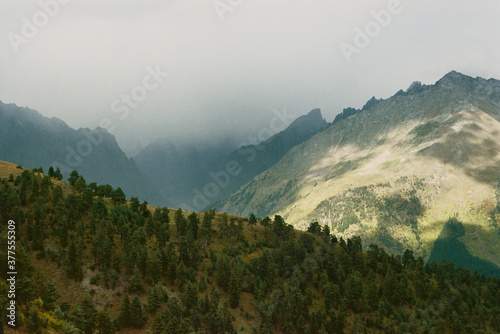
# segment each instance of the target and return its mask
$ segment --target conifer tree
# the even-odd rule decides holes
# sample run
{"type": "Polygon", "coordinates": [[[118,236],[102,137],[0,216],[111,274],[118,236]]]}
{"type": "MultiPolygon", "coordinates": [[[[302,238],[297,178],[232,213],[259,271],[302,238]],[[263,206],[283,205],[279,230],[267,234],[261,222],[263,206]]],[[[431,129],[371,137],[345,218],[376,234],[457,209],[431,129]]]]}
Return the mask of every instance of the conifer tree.
{"type": "Polygon", "coordinates": [[[160,283],[158,283],[151,289],[151,293],[148,296],[147,301],[148,305],[147,306],[148,311],[153,312],[160,308],[163,302],[168,301],[168,296],[163,290],[163,288],[160,283]]]}
{"type": "Polygon", "coordinates": [[[159,228],[157,236],[157,240],[159,244],[160,248],[166,247],[165,246],[167,242],[168,242],[170,238],[170,234],[169,225],[168,223],[161,223],[159,228]]]}
{"type": "Polygon", "coordinates": [[[233,264],[231,271],[231,274],[228,286],[228,292],[230,293],[229,304],[231,308],[235,308],[239,305],[241,289],[241,284],[242,279],[241,274],[241,270],[238,266],[238,264],[233,264]]]}
{"type": "Polygon", "coordinates": [[[177,333],[181,334],[180,330],[181,328],[181,322],[183,311],[182,306],[176,297],[171,297],[167,303],[164,311],[162,315],[165,323],[166,333],[177,333]]]}
{"type": "Polygon", "coordinates": [[[132,325],[132,312],[130,300],[128,296],[129,295],[125,295],[120,308],[120,313],[117,319],[117,321],[120,327],[124,327],[132,325]]]}
{"type": "Polygon", "coordinates": [[[166,327],[162,314],[158,313],[153,317],[153,321],[152,325],[151,330],[153,334],[163,334],[167,332],[166,329],[166,327]]]}
{"type": "Polygon", "coordinates": [[[54,177],[58,180],[62,180],[63,178],[63,176],[59,168],[60,167],[57,167],[55,172],[54,173],[54,177]]]}
{"type": "Polygon", "coordinates": [[[261,225],[264,227],[266,234],[267,237],[267,231],[270,226],[271,226],[271,220],[267,215],[263,220],[262,218],[261,225]]]}
{"type": "Polygon", "coordinates": [[[177,265],[178,259],[174,244],[170,242],[169,242],[166,247],[166,253],[164,266],[167,270],[168,277],[169,277],[172,283],[174,282],[177,276],[177,265]]]}
{"type": "Polygon", "coordinates": [[[253,230],[257,223],[257,220],[255,215],[253,214],[255,213],[250,213],[249,219],[248,220],[248,224],[251,228],[253,230]]]}
{"type": "Polygon", "coordinates": [[[139,212],[140,203],[138,198],[136,197],[131,197],[130,202],[130,208],[132,212],[139,212]]]}
{"type": "Polygon", "coordinates": [[[193,212],[188,216],[187,223],[187,231],[192,233],[193,238],[196,240],[198,237],[198,232],[199,220],[197,214],[194,212],[193,212]]]}
{"type": "Polygon", "coordinates": [[[91,334],[95,331],[95,326],[97,313],[97,309],[91,297],[87,296],[76,308],[74,312],[75,322],[77,327],[85,333],[87,334],[91,334]]]}
{"type": "Polygon", "coordinates": [[[55,205],[57,205],[59,201],[63,199],[63,192],[61,186],[58,185],[54,187],[52,191],[52,203],[55,205]]]}
{"type": "Polygon", "coordinates": [[[212,235],[212,224],[213,216],[208,212],[206,212],[203,216],[202,222],[200,230],[200,238],[207,240],[207,243],[209,243],[212,235]]]}
{"type": "Polygon", "coordinates": [[[141,303],[139,298],[136,294],[132,301],[130,310],[131,308],[132,326],[133,326],[137,328],[141,328],[145,325],[146,320],[144,316],[141,303]]]}
{"type": "Polygon", "coordinates": [[[175,212],[174,219],[176,226],[176,236],[183,236],[186,234],[187,230],[187,223],[186,218],[185,218],[181,208],[180,208],[175,212]]]}
{"type": "Polygon", "coordinates": [[[226,213],[224,213],[218,217],[217,220],[217,225],[219,232],[219,237],[222,238],[230,235],[229,226],[229,222],[228,217],[226,213]]]}
{"type": "Polygon", "coordinates": [[[187,278],[186,267],[183,261],[180,261],[178,267],[177,265],[176,274],[176,279],[177,283],[181,289],[183,288],[187,281],[187,278]]]}
{"type": "Polygon", "coordinates": [[[68,254],[68,264],[67,273],[68,277],[72,278],[80,282],[83,278],[83,271],[78,255],[76,247],[74,240],[71,240],[69,247],[68,254]]]}
{"type": "Polygon", "coordinates": [[[96,325],[97,333],[100,334],[114,334],[116,333],[116,329],[114,324],[109,315],[106,311],[103,311],[98,313],[96,320],[96,325]]]}
{"type": "Polygon", "coordinates": [[[77,170],[73,170],[70,174],[68,181],[71,186],[74,186],[76,182],[80,177],[80,176],[77,170]]]}
{"type": "Polygon", "coordinates": [[[182,297],[182,301],[184,306],[189,310],[195,308],[197,308],[198,304],[198,289],[196,283],[192,283],[190,282],[185,286],[184,291],[182,297]]]}
{"type": "Polygon", "coordinates": [[[43,306],[44,310],[48,311],[52,311],[54,310],[56,301],[60,298],[61,295],[59,294],[56,286],[50,281],[48,281],[47,284],[43,285],[43,294],[42,292],[43,306]]]}
{"type": "Polygon", "coordinates": [[[111,193],[111,198],[115,204],[124,204],[126,201],[126,196],[122,189],[119,187],[111,193]]]}
{"type": "Polygon", "coordinates": [[[136,265],[133,270],[132,275],[129,282],[128,290],[129,292],[140,293],[144,292],[144,284],[142,280],[141,274],[137,266],[138,265],[136,265]]]}
{"type": "Polygon", "coordinates": [[[147,269],[148,274],[147,277],[154,283],[158,282],[160,280],[162,271],[162,258],[161,254],[158,250],[154,256],[148,259],[148,271],[147,269]]]}

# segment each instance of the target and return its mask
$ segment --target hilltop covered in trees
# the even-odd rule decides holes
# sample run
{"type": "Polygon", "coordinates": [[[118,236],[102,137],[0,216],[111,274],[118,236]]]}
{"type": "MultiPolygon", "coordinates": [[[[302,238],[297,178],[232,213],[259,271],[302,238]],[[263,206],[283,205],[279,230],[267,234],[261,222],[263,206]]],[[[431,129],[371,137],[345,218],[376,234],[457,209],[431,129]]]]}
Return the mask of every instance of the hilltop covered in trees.
{"type": "MultiPolygon", "coordinates": [[[[491,333],[500,331],[500,279],[471,272],[447,262],[425,266],[422,258],[415,258],[410,250],[401,255],[390,255],[376,244],[363,251],[361,238],[338,239],[326,228],[313,223],[307,232],[299,232],[279,217],[259,219],[252,215],[247,219],[214,212],[188,213],[179,209],[153,208],[135,198],[127,201],[123,191],[86,182],[78,173],[72,173],[66,185],[54,175],[46,176],[40,171],[19,170],[18,174],[0,179],[0,217],[2,221],[0,236],[0,255],[2,266],[6,263],[6,221],[11,218],[17,222],[17,305],[21,329],[29,333],[115,333],[127,328],[131,330],[149,328],[152,333],[348,333],[491,333]]],[[[2,268],[0,288],[0,314],[6,310],[6,268],[2,268]]]]}

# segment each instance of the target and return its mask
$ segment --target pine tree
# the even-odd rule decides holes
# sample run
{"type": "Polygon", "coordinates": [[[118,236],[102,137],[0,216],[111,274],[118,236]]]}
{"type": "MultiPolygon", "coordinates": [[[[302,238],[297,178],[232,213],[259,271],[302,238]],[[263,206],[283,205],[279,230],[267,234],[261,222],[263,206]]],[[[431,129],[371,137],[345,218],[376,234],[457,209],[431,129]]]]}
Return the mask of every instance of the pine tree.
{"type": "Polygon", "coordinates": [[[222,238],[230,235],[229,226],[229,224],[228,217],[226,213],[224,213],[218,217],[217,220],[217,226],[219,231],[219,235],[221,239],[222,238]]]}
{"type": "Polygon", "coordinates": [[[209,243],[212,235],[212,224],[213,216],[208,212],[206,212],[203,217],[201,226],[200,231],[200,238],[205,239],[206,239],[209,243]]]}
{"type": "Polygon", "coordinates": [[[168,242],[170,238],[170,234],[169,225],[168,223],[161,223],[159,228],[157,236],[157,240],[159,244],[160,248],[166,247],[165,246],[167,242],[168,242]]]}
{"type": "Polygon", "coordinates": [[[185,266],[183,261],[180,261],[179,265],[177,267],[176,272],[176,276],[177,282],[180,288],[182,289],[186,283],[187,281],[187,279],[186,266],[185,266]]]}
{"type": "Polygon", "coordinates": [[[268,229],[271,225],[271,219],[267,216],[261,221],[261,225],[265,228],[266,235],[267,237],[267,231],[268,229]]]}
{"type": "Polygon", "coordinates": [[[153,312],[154,312],[161,307],[162,303],[168,300],[168,296],[163,290],[163,286],[162,288],[161,284],[157,283],[152,289],[150,294],[148,296],[147,301],[148,305],[147,307],[148,311],[153,312]]]}
{"type": "Polygon", "coordinates": [[[158,282],[160,280],[162,272],[162,257],[160,251],[157,251],[153,257],[148,259],[148,271],[147,269],[148,274],[147,277],[154,283],[158,282]]]}
{"type": "Polygon", "coordinates": [[[176,236],[183,236],[186,234],[187,230],[187,223],[186,218],[185,218],[181,208],[180,208],[175,212],[174,219],[175,223],[177,232],[176,231],[176,236]]]}
{"type": "Polygon", "coordinates": [[[55,205],[57,205],[59,201],[63,199],[63,192],[61,186],[57,185],[57,186],[53,188],[52,193],[52,203],[55,205]]]}
{"type": "Polygon", "coordinates": [[[232,316],[227,306],[225,305],[224,305],[219,308],[218,312],[219,324],[219,329],[220,333],[232,334],[236,332],[233,326],[232,321],[232,316]]]}
{"type": "Polygon", "coordinates": [[[138,198],[136,197],[131,197],[130,202],[130,208],[132,212],[139,212],[140,203],[138,198]]]}
{"type": "Polygon", "coordinates": [[[76,182],[80,177],[80,176],[77,170],[73,170],[70,174],[68,181],[71,186],[74,186],[76,182]]]}
{"type": "Polygon", "coordinates": [[[215,266],[215,280],[219,286],[223,288],[227,288],[229,284],[229,280],[231,279],[231,263],[228,258],[227,255],[223,254],[218,258],[216,263],[215,266]]]}
{"type": "Polygon", "coordinates": [[[124,204],[126,201],[126,196],[122,189],[119,186],[117,189],[112,192],[111,197],[112,201],[116,204],[124,204]]]}
{"type": "Polygon", "coordinates": [[[68,222],[66,217],[62,216],[58,221],[57,231],[59,239],[60,245],[64,248],[68,247],[69,229],[68,222]]]}
{"type": "Polygon", "coordinates": [[[88,334],[92,334],[95,329],[96,318],[97,314],[97,310],[95,305],[91,297],[87,296],[76,308],[74,312],[75,322],[77,327],[85,333],[88,334]]]}
{"type": "Polygon", "coordinates": [[[186,236],[181,236],[179,239],[178,247],[179,255],[179,259],[187,266],[191,266],[191,258],[189,250],[189,243],[186,236]]]}
{"type": "Polygon", "coordinates": [[[54,177],[55,173],[53,168],[54,167],[50,166],[48,172],[48,176],[50,177],[54,177]]]}
{"type": "Polygon", "coordinates": [[[100,254],[102,254],[103,249],[106,238],[103,231],[100,227],[92,243],[92,247],[91,252],[94,258],[94,265],[97,265],[97,261],[100,254]]]}
{"type": "Polygon", "coordinates": [[[96,320],[96,325],[97,333],[100,334],[114,334],[116,333],[116,329],[114,324],[109,315],[106,311],[103,311],[98,313],[96,320]]]}
{"type": "Polygon", "coordinates": [[[140,293],[144,292],[144,285],[142,279],[141,274],[137,266],[134,266],[132,276],[129,283],[128,290],[129,292],[140,293]]]}
{"type": "Polygon", "coordinates": [[[125,295],[120,308],[120,313],[117,319],[118,324],[122,327],[126,327],[132,325],[132,319],[133,321],[132,315],[132,311],[130,301],[128,295],[125,295]]]}
{"type": "Polygon", "coordinates": [[[187,231],[192,233],[194,239],[196,240],[198,237],[198,232],[199,220],[197,214],[194,212],[192,212],[188,217],[187,222],[188,220],[187,227],[187,231]]]}
{"type": "Polygon", "coordinates": [[[40,187],[40,193],[42,197],[46,199],[48,198],[49,190],[51,189],[53,185],[51,180],[50,177],[46,176],[45,175],[42,179],[40,187]]]}
{"type": "Polygon", "coordinates": [[[81,177],[74,183],[74,189],[78,194],[81,199],[83,197],[83,193],[86,189],[86,184],[85,180],[81,177]]]}
{"type": "Polygon", "coordinates": [[[163,334],[167,332],[166,329],[166,327],[162,314],[158,313],[153,317],[153,321],[152,325],[151,330],[153,334],[163,334]]]}
{"type": "Polygon", "coordinates": [[[241,284],[242,279],[241,275],[241,271],[237,263],[232,265],[231,274],[228,286],[228,291],[230,294],[229,300],[229,304],[231,308],[235,308],[239,305],[241,289],[241,284]]]}
{"type": "Polygon", "coordinates": [[[177,276],[177,266],[178,258],[176,252],[175,247],[173,243],[169,242],[166,247],[165,261],[163,265],[163,267],[167,269],[167,273],[172,283],[174,282],[177,276]]]}
{"type": "Polygon", "coordinates": [[[57,167],[55,172],[54,173],[54,177],[55,179],[60,181],[61,180],[63,179],[63,176],[60,169],[58,168],[60,167],[57,167]]]}
{"type": "Polygon", "coordinates": [[[248,224],[251,228],[253,230],[257,223],[257,220],[255,215],[253,214],[255,213],[251,213],[248,220],[248,224]]]}
{"type": "Polygon", "coordinates": [[[72,278],[80,282],[83,278],[83,269],[82,269],[80,261],[78,257],[76,246],[74,240],[71,240],[69,247],[68,256],[68,264],[67,273],[68,277],[72,278]]]}
{"type": "Polygon", "coordinates": [[[183,311],[182,306],[176,297],[171,297],[167,303],[164,311],[162,317],[165,323],[166,333],[177,333],[181,334],[180,327],[181,329],[181,322],[183,311]]]}
{"type": "Polygon", "coordinates": [[[43,306],[44,310],[49,311],[53,311],[55,307],[55,302],[60,298],[60,294],[58,293],[57,288],[50,280],[48,283],[43,286],[43,294],[42,292],[43,306]]]}
{"type": "Polygon", "coordinates": [[[198,304],[198,289],[196,283],[193,283],[189,282],[185,287],[182,297],[182,301],[184,306],[189,310],[195,308],[197,308],[198,304]]]}
{"type": "Polygon", "coordinates": [[[142,306],[139,297],[136,295],[133,299],[131,304],[131,308],[132,326],[136,327],[137,328],[142,328],[144,325],[146,320],[143,314],[142,306]]]}

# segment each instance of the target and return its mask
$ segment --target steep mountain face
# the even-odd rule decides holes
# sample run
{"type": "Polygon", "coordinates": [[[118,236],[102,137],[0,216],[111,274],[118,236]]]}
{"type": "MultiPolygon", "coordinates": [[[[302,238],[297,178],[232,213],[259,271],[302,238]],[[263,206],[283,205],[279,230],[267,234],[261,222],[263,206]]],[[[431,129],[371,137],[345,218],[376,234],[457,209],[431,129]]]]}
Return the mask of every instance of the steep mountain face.
{"type": "Polygon", "coordinates": [[[240,147],[229,154],[225,153],[225,147],[208,148],[196,147],[180,148],[164,141],[155,143],[145,148],[135,159],[141,171],[157,180],[160,186],[161,192],[167,204],[172,207],[181,207],[199,211],[224,198],[259,174],[271,167],[278,161],[293,147],[310,139],[313,135],[326,129],[328,124],[323,118],[319,109],[314,109],[309,114],[299,117],[284,130],[257,145],[248,145],[240,147]]]}
{"type": "Polygon", "coordinates": [[[433,85],[413,84],[406,92],[401,90],[391,98],[384,100],[370,100],[367,107],[347,118],[342,118],[304,143],[293,148],[274,166],[253,179],[219,204],[220,209],[245,216],[252,212],[260,216],[279,214],[297,227],[304,228],[313,221],[329,225],[335,234],[348,236],[362,234],[367,243],[373,242],[384,245],[396,251],[409,247],[427,258],[448,217],[457,216],[464,224],[466,232],[460,239],[472,253],[500,266],[500,250],[496,244],[498,234],[494,214],[494,186],[500,174],[500,80],[473,78],[452,71],[433,85]]]}
{"type": "Polygon", "coordinates": [[[84,176],[88,183],[109,184],[115,187],[121,187],[128,196],[137,196],[142,200],[157,202],[158,198],[153,187],[140,172],[133,160],[127,158],[118,145],[114,137],[104,129],[100,128],[93,130],[81,128],[77,130],[72,129],[64,122],[56,118],[48,118],[31,109],[18,107],[14,104],[4,104],[0,102],[0,160],[8,161],[28,168],[43,167],[46,172],[50,166],[59,167],[66,178],[73,168],[84,176]]]}

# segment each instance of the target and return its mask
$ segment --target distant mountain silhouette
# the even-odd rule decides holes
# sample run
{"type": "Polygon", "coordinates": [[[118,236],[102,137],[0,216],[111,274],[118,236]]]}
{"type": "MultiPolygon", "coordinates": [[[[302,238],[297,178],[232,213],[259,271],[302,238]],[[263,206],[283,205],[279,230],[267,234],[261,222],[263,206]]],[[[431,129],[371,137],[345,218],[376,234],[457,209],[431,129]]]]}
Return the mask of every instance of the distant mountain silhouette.
{"type": "Polygon", "coordinates": [[[153,186],[141,173],[132,159],[127,158],[118,145],[114,137],[104,129],[100,128],[92,130],[85,128],[73,129],[60,119],[44,117],[35,110],[19,107],[14,104],[5,104],[0,101],[0,160],[6,161],[21,165],[26,168],[42,167],[46,173],[50,166],[60,168],[66,178],[72,169],[76,169],[88,182],[96,182],[100,184],[111,184],[114,188],[121,187],[128,196],[138,196],[142,200],[146,200],[157,203],[159,199],[153,186]]]}

